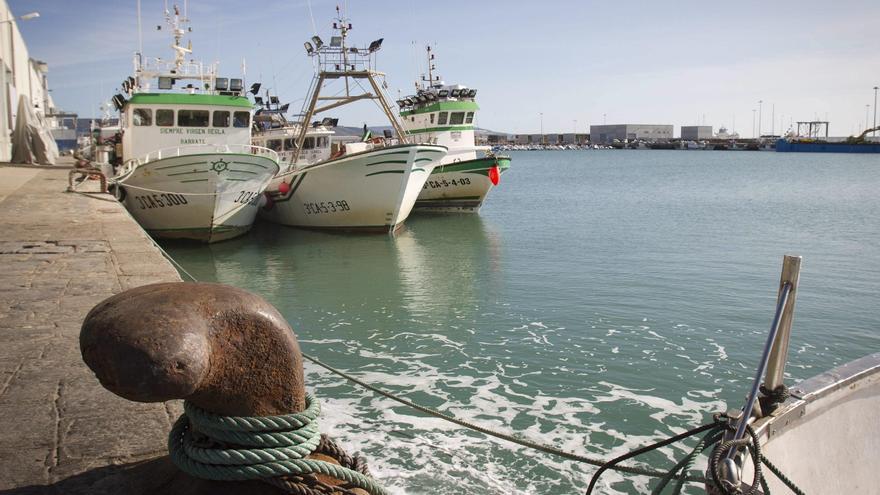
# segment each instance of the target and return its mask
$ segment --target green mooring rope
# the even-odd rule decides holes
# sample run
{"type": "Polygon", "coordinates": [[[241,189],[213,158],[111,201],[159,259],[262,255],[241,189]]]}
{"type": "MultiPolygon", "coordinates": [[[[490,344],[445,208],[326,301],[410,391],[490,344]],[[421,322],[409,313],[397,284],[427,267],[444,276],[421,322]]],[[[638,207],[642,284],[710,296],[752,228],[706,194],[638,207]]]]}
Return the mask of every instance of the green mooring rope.
{"type": "Polygon", "coordinates": [[[168,444],[171,459],[179,469],[198,478],[227,481],[264,479],[288,475],[325,474],[366,490],[372,495],[387,495],[386,491],[371,478],[351,469],[327,462],[304,458],[316,449],[320,440],[317,418],[320,412],[320,404],[310,393],[306,395],[307,409],[300,413],[266,417],[220,416],[204,410],[187,401],[184,405],[184,412],[176,422],[170,433],[168,444]],[[237,444],[248,448],[220,448],[218,444],[237,444]]]}

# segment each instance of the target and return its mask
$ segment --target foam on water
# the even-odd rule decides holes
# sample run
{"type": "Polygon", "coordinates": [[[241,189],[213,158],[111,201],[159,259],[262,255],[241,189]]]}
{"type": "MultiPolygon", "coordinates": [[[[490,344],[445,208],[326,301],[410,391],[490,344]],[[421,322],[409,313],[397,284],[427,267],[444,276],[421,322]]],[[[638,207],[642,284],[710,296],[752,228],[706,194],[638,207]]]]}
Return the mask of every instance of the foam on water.
{"type": "MultiPolygon", "coordinates": [[[[184,267],[201,279],[236,285],[263,294],[291,322],[305,352],[386,390],[466,420],[583,455],[607,459],[707,422],[713,413],[741,406],[763,346],[775,302],[781,254],[794,251],[804,255],[787,379],[791,384],[880,347],[875,295],[880,292],[880,194],[880,175],[871,157],[784,156],[771,153],[623,152],[517,153],[514,167],[479,215],[411,217],[398,236],[338,236],[258,224],[249,237],[209,246],[167,247],[184,267]]],[[[307,383],[323,403],[322,428],[350,449],[365,452],[378,479],[396,494],[581,494],[596,468],[543,454],[430,417],[356,387],[318,367],[306,363],[307,383]]],[[[600,480],[600,494],[649,493],[650,479],[608,472],[600,480]]],[[[636,466],[668,468],[693,442],[645,455],[636,466]]]]}

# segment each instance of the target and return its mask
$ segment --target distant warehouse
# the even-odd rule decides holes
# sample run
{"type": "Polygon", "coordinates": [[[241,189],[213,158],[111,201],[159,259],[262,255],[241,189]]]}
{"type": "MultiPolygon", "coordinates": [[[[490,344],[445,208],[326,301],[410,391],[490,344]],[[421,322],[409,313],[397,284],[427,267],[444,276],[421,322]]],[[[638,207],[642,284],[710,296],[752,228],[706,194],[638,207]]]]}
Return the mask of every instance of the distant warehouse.
{"type": "Polygon", "coordinates": [[[712,126],[681,126],[681,140],[700,140],[713,138],[713,130],[712,126]]]}
{"type": "Polygon", "coordinates": [[[605,144],[610,143],[615,140],[622,141],[628,140],[663,141],[669,140],[673,138],[673,125],[620,124],[615,125],[591,125],[590,130],[591,142],[598,144],[605,144]]]}

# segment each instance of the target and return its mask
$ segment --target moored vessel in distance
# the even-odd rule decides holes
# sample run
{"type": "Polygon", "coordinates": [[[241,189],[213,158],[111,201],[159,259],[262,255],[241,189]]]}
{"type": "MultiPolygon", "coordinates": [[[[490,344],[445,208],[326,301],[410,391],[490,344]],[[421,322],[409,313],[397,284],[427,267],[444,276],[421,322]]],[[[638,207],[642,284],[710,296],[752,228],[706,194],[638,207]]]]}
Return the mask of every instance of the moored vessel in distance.
{"type": "Polygon", "coordinates": [[[494,154],[489,147],[475,145],[474,130],[475,113],[480,109],[475,100],[477,90],[461,85],[446,85],[434,72],[432,48],[427,46],[428,72],[417,85],[417,94],[399,99],[397,103],[406,132],[417,141],[444,145],[450,150],[425,183],[414,206],[420,210],[439,212],[478,212],[491,189],[499,183],[501,175],[510,168],[510,157],[494,154]]]}
{"type": "Polygon", "coordinates": [[[829,121],[804,121],[797,123],[797,132],[776,141],[775,148],[777,152],[811,152],[834,153],[880,153],[880,141],[869,141],[867,138],[869,134],[880,132],[880,126],[866,129],[859,135],[846,138],[829,139],[828,134],[829,121]]]}
{"type": "Polygon", "coordinates": [[[434,144],[413,144],[392,112],[379,80],[385,76],[374,69],[375,54],[381,47],[382,39],[374,41],[366,48],[350,47],[346,41],[351,22],[342,16],[337,7],[337,18],[333,25],[336,34],[327,45],[317,35],[305,44],[307,54],[317,59],[315,76],[301,112],[292,124],[266,131],[268,137],[287,139],[292,148],[287,167],[269,186],[269,201],[261,214],[270,221],[296,227],[353,231],[392,232],[399,228],[409,215],[424,184],[433,169],[447,153],[447,147],[434,144]],[[395,132],[373,138],[366,130],[361,142],[351,142],[335,147],[331,155],[330,136],[315,135],[324,125],[320,122],[311,123],[313,118],[325,111],[365,99],[376,101],[395,132]],[[327,83],[341,81],[345,86],[342,96],[323,96],[322,91],[327,83]],[[355,86],[363,92],[353,92],[355,86]]]}
{"type": "Polygon", "coordinates": [[[215,65],[206,66],[183,58],[191,49],[179,45],[188,21],[175,6],[173,13],[166,11],[165,16],[174,38],[175,59],[170,61],[135,54],[135,75],[121,84],[126,95],[118,94],[112,100],[121,114],[122,164],[111,181],[115,186],[117,196],[145,230],[155,237],[189,239],[211,242],[232,238],[247,232],[251,227],[269,181],[279,172],[278,157],[274,151],[250,145],[252,105],[244,94],[243,79],[218,78],[215,65]],[[175,85],[183,86],[178,92],[172,91],[175,85]]]}

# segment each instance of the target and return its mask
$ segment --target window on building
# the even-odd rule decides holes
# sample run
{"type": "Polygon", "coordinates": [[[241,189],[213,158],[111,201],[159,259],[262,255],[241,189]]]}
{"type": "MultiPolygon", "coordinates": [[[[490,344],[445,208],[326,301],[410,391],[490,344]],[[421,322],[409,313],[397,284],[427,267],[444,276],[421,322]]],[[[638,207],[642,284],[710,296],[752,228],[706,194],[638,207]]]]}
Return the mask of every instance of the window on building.
{"type": "Polygon", "coordinates": [[[156,111],[156,125],[158,126],[169,127],[174,125],[174,110],[168,109],[160,109],[156,111]]]}
{"type": "Polygon", "coordinates": [[[178,126],[185,127],[207,127],[209,120],[209,111],[205,110],[178,110],[178,126]]]}
{"type": "Polygon", "coordinates": [[[438,117],[438,123],[439,125],[443,125],[447,124],[448,112],[439,112],[438,117]]]}
{"type": "Polygon", "coordinates": [[[272,150],[277,152],[282,150],[282,140],[278,139],[274,139],[272,140],[268,140],[266,144],[266,147],[272,150]]]}
{"type": "Polygon", "coordinates": [[[230,123],[230,111],[214,111],[213,114],[212,127],[228,127],[230,123]]]}
{"type": "Polygon", "coordinates": [[[474,112],[468,112],[466,115],[465,123],[470,124],[473,122],[474,114],[474,112]]]}
{"type": "Polygon", "coordinates": [[[137,108],[133,109],[132,116],[132,121],[134,126],[152,126],[152,109],[137,108]]]}
{"type": "Polygon", "coordinates": [[[459,125],[463,123],[464,121],[465,113],[463,112],[456,112],[452,113],[449,120],[449,124],[452,125],[459,125]]]}
{"type": "Polygon", "coordinates": [[[234,113],[233,118],[233,126],[237,128],[246,128],[250,126],[250,113],[245,111],[239,111],[234,113]]]}

